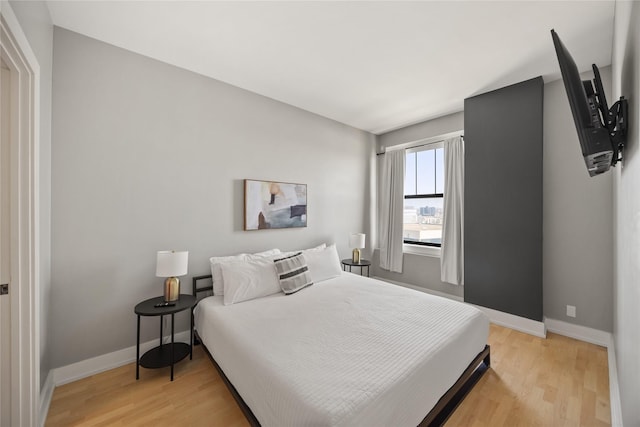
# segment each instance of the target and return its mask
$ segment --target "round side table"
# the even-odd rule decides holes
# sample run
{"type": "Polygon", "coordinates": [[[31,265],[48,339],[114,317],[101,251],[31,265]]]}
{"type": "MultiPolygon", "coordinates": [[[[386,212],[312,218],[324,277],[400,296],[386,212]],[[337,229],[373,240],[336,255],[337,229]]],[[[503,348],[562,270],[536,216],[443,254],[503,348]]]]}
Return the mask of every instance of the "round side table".
{"type": "Polygon", "coordinates": [[[139,379],[139,366],[151,369],[171,366],[171,381],[173,381],[174,371],[174,364],[189,355],[191,360],[193,355],[193,334],[194,324],[192,308],[196,305],[197,301],[194,296],[185,294],[180,294],[179,299],[173,302],[169,305],[155,306],[164,302],[163,296],[153,298],[143,301],[136,305],[134,311],[137,315],[137,334],[136,357],[136,380],[139,379]],[[140,320],[141,316],[160,316],[160,343],[158,347],[153,348],[140,357],[140,320]],[[190,343],[174,343],[174,318],[175,314],[188,309],[190,310],[190,343]],[[163,322],[162,320],[165,315],[171,315],[171,343],[163,344],[163,322]]]}
{"type": "Polygon", "coordinates": [[[369,277],[369,270],[371,263],[371,262],[367,260],[361,259],[360,262],[355,262],[354,263],[352,259],[342,259],[341,262],[343,267],[343,271],[347,271],[347,267],[348,267],[348,271],[351,272],[353,267],[359,267],[360,269],[360,275],[363,275],[363,268],[366,268],[367,273],[367,277],[369,277]]]}

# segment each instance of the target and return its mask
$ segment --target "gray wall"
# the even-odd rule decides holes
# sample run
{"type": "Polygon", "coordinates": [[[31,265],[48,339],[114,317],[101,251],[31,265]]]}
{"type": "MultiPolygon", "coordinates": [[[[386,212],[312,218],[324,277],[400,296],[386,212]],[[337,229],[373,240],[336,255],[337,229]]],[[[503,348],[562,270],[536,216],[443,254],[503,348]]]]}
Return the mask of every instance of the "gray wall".
{"type": "Polygon", "coordinates": [[[638,331],[640,324],[640,225],[640,159],[639,155],[640,137],[640,105],[638,99],[640,95],[640,30],[637,25],[640,20],[640,2],[617,2],[616,8],[612,73],[613,87],[612,95],[608,100],[612,102],[622,95],[629,99],[629,126],[628,141],[625,149],[623,165],[614,171],[615,204],[615,243],[616,259],[614,279],[614,324],[613,328],[616,357],[616,362],[624,426],[640,426],[640,406],[637,401],[640,394],[640,371],[638,365],[640,358],[640,341],[638,331]]]}
{"type": "Polygon", "coordinates": [[[543,321],[542,280],[542,181],[543,119],[543,79],[538,77],[526,81],[465,99],[464,244],[464,300],[470,303],[539,321],[543,321]]]}
{"type": "MultiPolygon", "coordinates": [[[[544,226],[543,251],[544,313],[547,317],[606,331],[612,331],[613,230],[612,225],[612,172],[589,178],[581,152],[565,89],[561,79],[545,84],[544,105],[544,139],[543,210],[544,226]],[[566,316],[566,305],[576,306],[576,318],[566,316]]],[[[601,73],[606,93],[610,95],[611,67],[603,67],[601,73]]],[[[593,72],[582,73],[582,79],[593,79],[593,72]]]]}
{"type": "MultiPolygon", "coordinates": [[[[190,294],[190,276],[209,273],[208,257],[277,247],[285,251],[333,241],[343,257],[349,256],[348,233],[358,231],[369,233],[371,170],[374,165],[375,139],[373,135],[235,87],[55,27],[54,50],[52,196],[52,323],[53,367],[57,367],[135,345],[135,303],[162,293],[162,279],[154,277],[156,251],[166,249],[190,250],[189,275],[183,278],[183,290],[190,294]],[[308,184],[308,228],[243,232],[243,182],[245,178],[275,180],[308,184]]],[[[156,320],[143,319],[142,341],[156,338],[158,331],[156,320]]],[[[179,330],[186,329],[187,318],[182,318],[179,330]]]]}
{"type": "MultiPolygon", "coordinates": [[[[376,276],[395,281],[409,284],[461,297],[464,290],[463,286],[458,286],[440,281],[440,257],[418,255],[405,253],[403,257],[403,273],[390,272],[379,267],[379,253],[377,249],[373,255],[371,273],[376,276]]],[[[378,151],[381,152],[382,148],[419,140],[464,129],[464,114],[460,112],[410,126],[377,136],[378,151]]],[[[383,156],[378,156],[379,167],[383,156]]]]}
{"type": "MultiPolygon", "coordinates": [[[[611,331],[613,306],[611,285],[613,265],[612,220],[613,211],[611,202],[612,174],[606,174],[590,179],[582,158],[567,99],[561,81],[546,83],[544,88],[543,147],[543,315],[547,317],[586,326],[605,331],[611,331]],[[577,306],[575,319],[566,316],[566,304],[577,306]],[[591,239],[588,245],[585,239],[591,239]]],[[[439,258],[405,254],[403,274],[386,272],[378,267],[377,250],[373,259],[372,274],[392,280],[403,282],[458,296],[463,296],[464,288],[440,282],[440,267],[439,258]]],[[[378,146],[391,146],[463,129],[465,116],[461,112],[391,132],[378,137],[378,146]]],[[[606,91],[610,86],[611,67],[603,67],[601,71],[606,91]]],[[[590,74],[584,73],[584,77],[589,78],[590,74]]]]}
{"type": "Polygon", "coordinates": [[[431,120],[409,126],[383,134],[377,136],[377,142],[379,151],[384,147],[389,147],[409,142],[415,141],[456,131],[463,130],[464,124],[464,116],[463,112],[458,112],[431,120]]]}
{"type": "Polygon", "coordinates": [[[10,1],[10,5],[16,16],[22,29],[26,36],[40,66],[40,116],[39,175],[40,253],[40,289],[40,379],[42,387],[51,368],[50,361],[51,348],[50,333],[51,258],[51,107],[52,79],[53,28],[48,9],[45,3],[41,1],[10,1]]]}

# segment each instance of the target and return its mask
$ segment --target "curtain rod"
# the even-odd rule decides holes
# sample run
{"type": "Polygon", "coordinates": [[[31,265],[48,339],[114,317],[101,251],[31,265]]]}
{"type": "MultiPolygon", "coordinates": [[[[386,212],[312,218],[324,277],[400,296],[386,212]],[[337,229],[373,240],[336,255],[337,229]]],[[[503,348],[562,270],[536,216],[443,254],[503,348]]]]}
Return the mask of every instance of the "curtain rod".
{"type": "MultiPolygon", "coordinates": [[[[449,138],[443,138],[445,139],[441,139],[422,144],[417,145],[413,145],[406,147],[403,148],[405,149],[409,149],[416,148],[428,145],[436,144],[437,143],[444,142],[444,141],[449,138]]],[[[376,153],[376,156],[384,155],[386,152],[386,150],[380,153],[376,153]]],[[[464,134],[459,134],[455,136],[460,136],[464,141],[464,134]]]]}

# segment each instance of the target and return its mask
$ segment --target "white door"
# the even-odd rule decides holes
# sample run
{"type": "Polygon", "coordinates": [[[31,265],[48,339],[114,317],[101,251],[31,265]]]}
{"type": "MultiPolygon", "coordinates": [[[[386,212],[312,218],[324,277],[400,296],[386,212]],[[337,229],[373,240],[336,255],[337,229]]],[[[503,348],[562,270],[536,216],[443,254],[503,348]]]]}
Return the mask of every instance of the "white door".
{"type": "MultiPolygon", "coordinates": [[[[0,61],[1,78],[0,83],[0,208],[0,284],[10,284],[10,252],[9,195],[10,185],[9,181],[10,175],[9,167],[10,107],[10,72],[6,67],[4,63],[0,61]]],[[[0,294],[0,427],[10,426],[11,421],[11,359],[10,298],[8,294],[0,294]]]]}

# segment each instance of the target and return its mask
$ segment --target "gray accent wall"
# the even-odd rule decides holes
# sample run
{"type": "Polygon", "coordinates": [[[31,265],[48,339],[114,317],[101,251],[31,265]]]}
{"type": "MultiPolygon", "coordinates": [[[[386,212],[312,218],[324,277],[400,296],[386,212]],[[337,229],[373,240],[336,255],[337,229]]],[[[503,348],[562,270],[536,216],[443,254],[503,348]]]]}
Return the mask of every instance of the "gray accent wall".
{"type": "Polygon", "coordinates": [[[37,59],[40,69],[40,103],[39,166],[39,227],[40,249],[39,255],[40,331],[40,380],[42,388],[51,368],[50,361],[51,349],[50,330],[51,262],[51,113],[52,79],[53,27],[47,5],[42,1],[10,1],[9,3],[37,59]]]}
{"type": "Polygon", "coordinates": [[[625,96],[629,103],[628,137],[622,167],[618,167],[613,171],[614,187],[615,224],[614,229],[615,248],[613,333],[623,422],[624,426],[640,426],[640,405],[638,405],[640,393],[640,336],[638,331],[640,326],[640,128],[640,30],[640,2],[617,2],[616,4],[612,73],[612,94],[607,99],[611,103],[621,96],[625,96]]]}
{"type": "MultiPolygon", "coordinates": [[[[373,135],[253,93],[56,27],[54,35],[52,202],[52,272],[53,292],[51,297],[52,365],[57,367],[132,346],[136,343],[136,318],[132,310],[139,301],[162,294],[162,279],[154,277],[156,250],[189,250],[189,274],[182,278],[183,292],[190,293],[190,276],[209,273],[208,257],[278,248],[287,251],[335,241],[342,258],[349,256],[348,237],[350,232],[370,233],[373,173],[375,166],[375,139],[373,135]],[[247,178],[308,184],[308,228],[243,232],[243,181],[247,178]]],[[[142,321],[142,341],[158,338],[157,318],[142,321]]],[[[189,316],[182,316],[177,331],[186,329],[189,316]]]]}
{"type": "Polygon", "coordinates": [[[543,79],[539,77],[520,83],[465,99],[464,270],[464,301],[542,322],[542,211],[543,79]]]}

